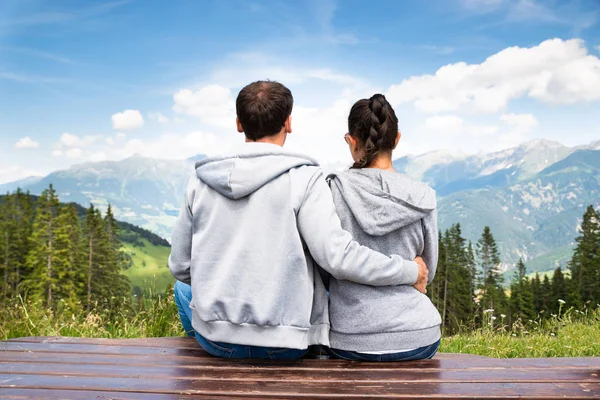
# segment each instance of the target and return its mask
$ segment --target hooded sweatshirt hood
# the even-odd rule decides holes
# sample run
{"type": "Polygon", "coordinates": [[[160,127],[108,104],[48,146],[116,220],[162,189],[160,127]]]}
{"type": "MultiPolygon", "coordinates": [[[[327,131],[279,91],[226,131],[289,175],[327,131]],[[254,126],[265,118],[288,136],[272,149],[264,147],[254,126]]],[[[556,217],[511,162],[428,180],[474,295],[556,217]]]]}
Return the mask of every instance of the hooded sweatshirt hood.
{"type": "Polygon", "coordinates": [[[196,163],[196,175],[200,180],[225,197],[236,200],[248,196],[276,178],[294,168],[302,166],[318,166],[318,162],[308,156],[287,151],[281,147],[273,144],[252,142],[243,144],[242,148],[233,153],[202,160],[196,163]]]}
{"type": "Polygon", "coordinates": [[[422,219],[436,208],[436,192],[427,185],[395,172],[371,168],[352,169],[342,173],[329,175],[330,185],[339,191],[348,208],[363,231],[371,236],[382,236],[411,224],[422,219]]]}

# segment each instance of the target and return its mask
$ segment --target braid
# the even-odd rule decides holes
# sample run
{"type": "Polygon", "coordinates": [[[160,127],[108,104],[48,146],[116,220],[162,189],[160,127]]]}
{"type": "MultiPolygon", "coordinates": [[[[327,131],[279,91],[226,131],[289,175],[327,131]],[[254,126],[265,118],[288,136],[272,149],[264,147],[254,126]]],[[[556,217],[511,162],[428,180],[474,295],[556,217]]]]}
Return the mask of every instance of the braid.
{"type": "Polygon", "coordinates": [[[361,103],[364,107],[361,112],[362,122],[355,121],[360,116],[351,114],[357,113],[354,106],[348,121],[354,120],[355,122],[353,127],[349,127],[352,133],[354,128],[364,146],[363,150],[364,154],[363,158],[354,164],[352,168],[363,168],[369,166],[375,159],[382,150],[390,150],[394,147],[397,128],[397,120],[393,110],[383,95],[377,94],[369,99],[367,104],[361,103]]]}

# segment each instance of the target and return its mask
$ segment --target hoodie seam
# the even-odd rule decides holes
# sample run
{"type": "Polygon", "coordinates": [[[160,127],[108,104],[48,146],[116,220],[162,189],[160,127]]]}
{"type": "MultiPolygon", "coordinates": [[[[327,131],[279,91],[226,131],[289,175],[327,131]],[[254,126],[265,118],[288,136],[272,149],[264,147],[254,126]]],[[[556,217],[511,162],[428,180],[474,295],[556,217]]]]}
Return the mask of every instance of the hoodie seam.
{"type": "Polygon", "coordinates": [[[233,192],[233,188],[231,182],[231,178],[233,174],[233,172],[235,168],[235,164],[236,164],[239,157],[237,156],[233,157],[233,159],[234,161],[233,166],[229,171],[227,179],[228,179],[228,187],[231,188],[232,194],[233,192]]]}
{"type": "Polygon", "coordinates": [[[308,194],[309,189],[314,186],[314,184],[317,178],[315,178],[316,176],[317,175],[322,172],[320,168],[319,167],[311,177],[305,189],[302,200],[300,205],[300,209],[303,206],[305,201],[308,194]]]}
{"type": "Polygon", "coordinates": [[[285,156],[296,157],[301,158],[309,162],[314,166],[319,166],[318,161],[311,157],[301,153],[291,152],[285,150],[277,146],[280,151],[276,151],[276,148],[268,151],[263,150],[263,151],[250,152],[246,154],[241,154],[237,153],[233,154],[226,154],[216,157],[207,158],[196,162],[195,169],[199,167],[210,163],[215,162],[221,161],[233,158],[253,158],[259,156],[285,156]]]}
{"type": "MultiPolygon", "coordinates": [[[[373,193],[374,196],[387,199],[401,204],[406,207],[413,210],[425,213],[429,213],[436,209],[437,205],[434,199],[433,207],[429,208],[420,207],[406,200],[396,196],[391,193],[387,192],[381,188],[375,185],[369,184],[370,188],[378,191],[378,194],[373,193]]],[[[427,189],[419,200],[420,203],[428,196],[427,189]]],[[[435,199],[435,191],[428,186],[424,184],[429,190],[433,191],[433,198],[435,199]]],[[[341,182],[341,179],[336,175],[337,180],[341,182]]],[[[360,175],[366,176],[364,173],[360,175]]],[[[421,181],[417,183],[423,184],[421,181]]]]}

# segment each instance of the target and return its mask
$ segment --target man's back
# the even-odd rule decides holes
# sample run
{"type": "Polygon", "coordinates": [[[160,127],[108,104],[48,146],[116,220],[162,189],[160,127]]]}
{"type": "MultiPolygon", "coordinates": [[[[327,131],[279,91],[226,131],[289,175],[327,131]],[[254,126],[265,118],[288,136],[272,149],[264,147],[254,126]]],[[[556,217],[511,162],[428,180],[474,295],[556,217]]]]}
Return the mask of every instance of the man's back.
{"type": "MultiPolygon", "coordinates": [[[[328,320],[327,315],[313,315],[313,324],[310,320],[314,289],[314,267],[310,256],[305,253],[304,245],[297,227],[297,215],[311,178],[319,170],[315,161],[307,157],[290,153],[275,145],[259,143],[248,143],[235,155],[201,161],[197,165],[197,177],[191,180],[187,188],[186,201],[192,216],[192,241],[190,271],[192,284],[194,317],[192,322],[195,329],[214,341],[227,341],[259,346],[268,341],[272,347],[305,348],[310,344],[327,342],[328,320]],[[256,329],[245,329],[242,337],[235,337],[241,332],[237,327],[243,324],[248,328],[254,325],[256,329]]],[[[171,264],[175,264],[179,254],[172,253],[171,264]]],[[[327,308],[322,303],[319,308],[323,311],[327,308]]],[[[320,287],[322,300],[327,301],[320,287]]],[[[179,242],[175,235],[172,241],[179,242]]]]}

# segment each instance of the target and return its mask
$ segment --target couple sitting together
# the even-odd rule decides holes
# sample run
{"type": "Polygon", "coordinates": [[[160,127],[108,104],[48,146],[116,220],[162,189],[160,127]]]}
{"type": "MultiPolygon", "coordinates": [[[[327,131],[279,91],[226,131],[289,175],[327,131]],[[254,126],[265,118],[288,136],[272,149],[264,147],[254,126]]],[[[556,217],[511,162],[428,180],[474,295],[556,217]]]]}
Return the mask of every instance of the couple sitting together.
{"type": "Polygon", "coordinates": [[[304,356],[311,345],[326,345],[333,357],[350,360],[379,361],[400,361],[432,358],[440,344],[440,315],[426,295],[426,286],[435,276],[438,253],[437,213],[435,192],[428,186],[395,172],[392,165],[392,153],[399,141],[398,121],[394,111],[382,94],[357,101],[350,110],[347,133],[344,138],[355,162],[351,169],[325,177],[317,162],[309,156],[287,151],[283,147],[292,129],[293,98],[290,90],[278,82],[258,81],[243,87],[236,100],[237,130],[245,134],[245,142],[233,153],[196,162],[196,175],[187,186],[184,203],[173,232],[169,267],[177,282],[173,291],[183,327],[189,336],[195,336],[202,348],[212,355],[229,358],[294,359],[304,356]]]}

